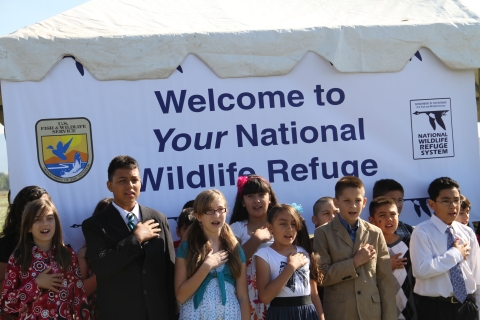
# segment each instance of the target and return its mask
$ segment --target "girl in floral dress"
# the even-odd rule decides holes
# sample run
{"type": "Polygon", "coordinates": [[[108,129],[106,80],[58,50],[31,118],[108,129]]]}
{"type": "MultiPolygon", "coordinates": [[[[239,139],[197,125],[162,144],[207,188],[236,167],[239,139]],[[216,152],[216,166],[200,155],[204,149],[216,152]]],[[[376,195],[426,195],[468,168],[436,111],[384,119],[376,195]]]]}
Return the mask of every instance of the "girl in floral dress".
{"type": "Polygon", "coordinates": [[[246,320],[250,319],[250,309],[247,289],[245,259],[242,248],[226,222],[227,207],[225,198],[219,190],[207,190],[200,193],[196,198],[193,205],[195,220],[188,228],[183,241],[178,248],[175,266],[175,292],[177,300],[181,304],[180,313],[180,319],[196,320],[205,319],[211,319],[246,320]]]}
{"type": "Polygon", "coordinates": [[[4,281],[0,304],[3,313],[21,319],[61,319],[70,320],[77,319],[90,320],[90,315],[77,258],[73,250],[65,246],[62,239],[62,229],[57,210],[51,201],[46,199],[39,199],[31,202],[27,205],[23,214],[19,243],[9,260],[4,281]]]}
{"type": "Polygon", "coordinates": [[[267,211],[272,207],[278,204],[277,198],[271,186],[263,177],[256,175],[251,175],[247,176],[239,176],[237,183],[237,196],[230,223],[232,231],[240,242],[245,253],[246,259],[248,292],[251,306],[251,320],[261,320],[265,319],[267,311],[267,305],[263,304],[258,297],[258,292],[256,282],[256,271],[255,262],[252,258],[255,252],[262,248],[270,246],[273,242],[272,236],[267,228],[267,211]]]}

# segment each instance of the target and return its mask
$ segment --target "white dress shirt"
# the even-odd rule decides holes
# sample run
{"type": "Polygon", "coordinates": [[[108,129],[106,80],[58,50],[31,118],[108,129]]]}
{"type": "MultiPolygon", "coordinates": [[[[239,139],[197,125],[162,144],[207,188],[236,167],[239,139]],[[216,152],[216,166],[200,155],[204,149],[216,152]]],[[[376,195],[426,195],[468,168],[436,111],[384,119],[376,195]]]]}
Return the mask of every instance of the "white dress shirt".
{"type": "Polygon", "coordinates": [[[122,217],[128,227],[128,221],[127,214],[130,212],[132,212],[134,216],[135,220],[135,225],[139,222],[141,221],[141,215],[139,210],[139,206],[137,202],[136,201],[134,208],[133,207],[132,211],[128,211],[122,208],[117,205],[112,201],[113,206],[115,207],[122,217]]]}
{"type": "Polygon", "coordinates": [[[460,243],[468,243],[471,248],[469,257],[465,261],[459,250],[453,247],[447,250],[447,228],[450,226],[446,224],[436,216],[432,215],[430,219],[421,223],[414,229],[410,242],[410,254],[413,274],[416,279],[414,292],[422,296],[437,297],[441,296],[447,298],[454,295],[449,270],[459,262],[462,271],[466,286],[466,290],[468,294],[474,293],[476,298],[477,306],[480,306],[480,249],[475,235],[472,229],[457,222],[452,223],[454,239],[461,238],[460,243]]]}

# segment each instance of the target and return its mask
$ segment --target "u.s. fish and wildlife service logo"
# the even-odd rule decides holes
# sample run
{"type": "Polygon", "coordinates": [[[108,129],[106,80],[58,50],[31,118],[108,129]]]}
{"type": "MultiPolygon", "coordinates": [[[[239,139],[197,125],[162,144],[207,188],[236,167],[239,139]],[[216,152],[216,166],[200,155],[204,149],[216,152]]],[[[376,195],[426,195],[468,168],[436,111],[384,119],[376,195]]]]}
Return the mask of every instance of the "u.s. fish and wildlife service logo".
{"type": "Polygon", "coordinates": [[[45,119],[39,120],[36,124],[37,152],[38,160],[40,167],[46,176],[55,181],[62,183],[70,183],[75,182],[83,178],[89,171],[93,162],[93,153],[91,127],[90,121],[85,118],[60,118],[58,119],[45,119]]]}

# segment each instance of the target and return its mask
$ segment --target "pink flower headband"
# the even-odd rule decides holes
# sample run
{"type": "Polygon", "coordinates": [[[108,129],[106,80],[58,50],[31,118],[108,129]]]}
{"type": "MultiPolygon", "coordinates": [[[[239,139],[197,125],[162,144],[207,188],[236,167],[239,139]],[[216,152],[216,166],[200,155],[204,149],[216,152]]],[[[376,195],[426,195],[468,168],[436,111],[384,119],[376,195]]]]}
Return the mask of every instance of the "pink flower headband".
{"type": "MultiPolygon", "coordinates": [[[[249,176],[239,176],[237,180],[237,193],[241,195],[243,195],[243,190],[244,186],[247,182],[249,180],[249,176]]],[[[255,176],[257,177],[265,182],[269,185],[269,182],[263,178],[259,176],[255,176]]]]}

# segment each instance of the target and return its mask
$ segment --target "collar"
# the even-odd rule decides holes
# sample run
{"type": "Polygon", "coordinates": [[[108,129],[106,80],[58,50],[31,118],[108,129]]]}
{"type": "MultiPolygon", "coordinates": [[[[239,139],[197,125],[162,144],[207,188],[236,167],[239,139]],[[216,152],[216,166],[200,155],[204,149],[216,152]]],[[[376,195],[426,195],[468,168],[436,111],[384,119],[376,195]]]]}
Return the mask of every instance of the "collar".
{"type": "Polygon", "coordinates": [[[44,251],[40,249],[40,248],[35,245],[34,244],[31,251],[33,256],[36,253],[38,253],[42,255],[44,257],[50,257],[54,256],[54,255],[56,248],[54,245],[49,251],[44,251]]]}
{"type": "Polygon", "coordinates": [[[434,226],[443,234],[446,232],[447,228],[451,226],[454,229],[455,233],[459,231],[459,229],[458,222],[454,221],[451,225],[448,225],[440,219],[434,214],[432,214],[431,219],[430,219],[434,226]]]}
{"type": "Polygon", "coordinates": [[[112,204],[118,211],[122,216],[122,217],[126,217],[126,215],[130,212],[132,212],[136,217],[138,221],[141,221],[139,213],[139,207],[138,202],[136,202],[134,208],[130,211],[128,211],[120,207],[112,201],[112,204]]]}
{"type": "Polygon", "coordinates": [[[351,227],[340,215],[341,214],[337,214],[337,215],[339,219],[339,220],[344,227],[345,227],[347,231],[350,230],[354,230],[356,231],[358,229],[359,225],[359,219],[357,219],[357,223],[356,223],[355,227],[351,227]]]}

